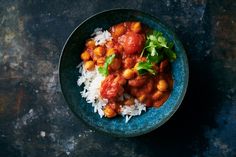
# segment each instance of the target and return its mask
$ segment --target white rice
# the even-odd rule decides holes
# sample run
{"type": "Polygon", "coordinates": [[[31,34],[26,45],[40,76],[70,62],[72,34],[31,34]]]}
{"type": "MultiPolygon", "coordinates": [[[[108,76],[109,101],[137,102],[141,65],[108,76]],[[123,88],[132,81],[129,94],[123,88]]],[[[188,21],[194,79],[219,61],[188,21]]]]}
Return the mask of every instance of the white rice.
{"type": "Polygon", "coordinates": [[[94,36],[95,45],[97,46],[98,45],[103,45],[108,41],[112,40],[112,36],[111,36],[110,32],[106,31],[108,30],[102,31],[102,28],[97,28],[93,31],[95,32],[90,36],[94,36]]]}
{"type": "Polygon", "coordinates": [[[84,85],[84,90],[82,91],[81,92],[82,97],[85,98],[88,103],[91,103],[94,108],[94,112],[98,112],[98,113],[100,116],[102,118],[104,114],[103,110],[102,110],[108,101],[100,97],[100,91],[99,89],[101,85],[101,83],[104,79],[105,77],[102,76],[98,71],[98,67],[96,67],[94,71],[86,71],[83,66],[82,63],[79,67],[79,71],[81,75],[77,81],[77,83],[80,87],[83,83],[84,85]]]}
{"type": "MultiPolygon", "coordinates": [[[[102,82],[105,78],[98,71],[98,67],[96,66],[95,70],[91,71],[87,71],[84,67],[82,62],[76,67],[79,68],[79,73],[82,75],[78,77],[77,83],[80,87],[83,83],[84,85],[84,90],[80,92],[83,98],[85,98],[88,103],[91,103],[94,108],[94,112],[99,114],[101,118],[105,115],[104,114],[103,109],[108,102],[108,100],[104,99],[101,98],[100,93],[100,87],[102,82]]],[[[146,107],[145,104],[140,103],[137,99],[134,100],[135,104],[131,106],[122,106],[121,111],[121,115],[126,117],[126,123],[134,116],[141,115],[142,111],[146,111],[146,107]]],[[[102,45],[106,43],[107,41],[112,40],[112,38],[111,34],[107,31],[102,31],[102,29],[101,28],[97,28],[91,36],[94,36],[93,40],[94,39],[96,43],[96,45],[102,45]]],[[[125,95],[119,99],[129,98],[131,96],[127,94],[123,94],[125,95]]]]}
{"type": "Polygon", "coordinates": [[[134,105],[128,106],[124,105],[121,109],[121,114],[126,117],[126,124],[132,117],[133,116],[141,115],[142,111],[146,111],[146,107],[145,104],[140,103],[137,99],[134,100],[135,104],[134,105]]]}

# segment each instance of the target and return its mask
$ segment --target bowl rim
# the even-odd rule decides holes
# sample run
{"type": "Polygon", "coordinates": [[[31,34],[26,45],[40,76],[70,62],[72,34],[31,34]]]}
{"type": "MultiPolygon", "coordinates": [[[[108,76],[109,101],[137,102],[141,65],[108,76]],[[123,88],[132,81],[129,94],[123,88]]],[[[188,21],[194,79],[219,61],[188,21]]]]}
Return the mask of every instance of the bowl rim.
{"type": "Polygon", "coordinates": [[[58,76],[59,81],[59,85],[63,96],[65,101],[74,115],[82,121],[85,125],[98,131],[104,134],[107,133],[105,134],[111,135],[115,137],[133,137],[138,136],[149,133],[150,132],[158,128],[167,122],[174,114],[177,111],[181,104],[186,94],[188,86],[189,80],[189,69],[188,58],[185,50],[182,43],[179,39],[178,37],[172,29],[165,23],[155,16],[151,14],[137,9],[121,8],[117,8],[113,9],[110,9],[101,11],[90,16],[86,18],[78,25],[77,25],[69,35],[63,45],[59,59],[58,72],[59,78],[58,76]],[[163,27],[169,32],[170,32],[173,37],[174,40],[176,40],[181,48],[183,55],[183,60],[185,64],[184,69],[185,75],[184,76],[185,83],[183,84],[183,88],[182,93],[178,100],[175,104],[173,108],[167,116],[159,123],[141,132],[132,132],[128,134],[123,134],[115,132],[110,132],[105,129],[96,127],[87,123],[84,119],[79,116],[74,110],[63,92],[64,90],[62,86],[61,71],[60,72],[61,66],[61,61],[64,55],[64,51],[67,44],[77,29],[85,23],[90,19],[95,17],[101,14],[112,12],[116,11],[114,12],[125,11],[132,11],[137,12],[150,18],[156,22],[162,27],[163,27]]]}

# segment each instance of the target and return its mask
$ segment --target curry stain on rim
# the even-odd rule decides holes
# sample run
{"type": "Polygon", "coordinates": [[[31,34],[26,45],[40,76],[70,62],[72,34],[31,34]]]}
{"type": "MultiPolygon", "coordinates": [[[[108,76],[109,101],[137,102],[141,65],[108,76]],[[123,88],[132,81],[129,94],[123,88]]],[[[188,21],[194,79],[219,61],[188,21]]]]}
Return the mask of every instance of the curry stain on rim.
{"type": "MultiPolygon", "coordinates": [[[[59,80],[62,92],[65,99],[73,113],[79,118],[87,125],[91,126],[97,130],[103,132],[107,133],[114,136],[121,137],[132,137],[141,135],[152,131],[159,127],[167,121],[169,120],[172,115],[176,112],[180,105],[182,101],[187,90],[189,73],[187,57],[184,49],[181,42],[174,33],[155,17],[153,16],[138,10],[128,9],[113,9],[98,13],[88,18],[75,28],[66,41],[63,47],[60,58],[59,65],[59,80]],[[70,53],[68,45],[74,46],[73,41],[77,39],[78,32],[79,32],[81,27],[87,30],[90,34],[85,33],[88,37],[96,27],[89,25],[89,24],[96,22],[101,19],[102,20],[102,25],[108,25],[109,28],[113,24],[115,24],[129,20],[132,21],[136,20],[141,22],[153,29],[159,29],[168,40],[172,40],[175,46],[175,50],[177,54],[177,58],[175,62],[171,64],[172,68],[172,73],[174,81],[174,86],[169,98],[161,107],[153,110],[155,110],[154,114],[158,112],[166,106],[171,105],[169,109],[164,109],[164,113],[161,112],[161,118],[159,115],[159,119],[155,117],[156,121],[149,125],[142,125],[145,127],[137,129],[136,125],[139,125],[142,123],[147,123],[147,121],[141,121],[141,116],[145,114],[147,119],[142,119],[143,120],[147,120],[149,118],[154,116],[147,116],[148,112],[152,112],[150,108],[144,113],[136,117],[133,117],[130,122],[126,124],[123,117],[119,117],[114,119],[108,119],[109,121],[106,120],[106,118],[98,119],[95,121],[97,117],[94,112],[90,113],[92,105],[88,106],[90,109],[86,108],[82,108],[87,110],[78,109],[78,105],[85,105],[80,101],[85,101],[82,99],[76,102],[71,100],[76,96],[81,97],[76,81],[78,76],[76,66],[81,62],[78,56],[77,60],[74,59],[77,57],[72,57],[71,61],[75,60],[75,65],[71,66],[63,62],[67,54],[64,52],[70,53]],[[64,80],[66,74],[69,78],[71,74],[73,75],[72,80],[75,79],[75,82],[72,81],[71,88],[68,89],[68,80],[64,80]],[[177,78],[176,73],[178,74],[179,69],[173,68],[173,66],[179,66],[183,68],[180,74],[181,76],[180,80],[175,78],[177,78]],[[73,69],[67,73],[63,72],[62,68],[66,67],[68,72],[69,66],[73,69]],[[71,98],[70,94],[67,93],[71,91],[71,89],[75,88],[73,92],[76,94],[71,98]],[[122,125],[123,127],[117,129],[118,124],[122,125]],[[88,114],[82,114],[83,111],[88,111],[88,114]],[[176,85],[176,80],[179,81],[180,85],[176,85]],[[178,92],[179,87],[182,91],[178,92]],[[137,122],[133,124],[132,120],[137,122]],[[104,121],[103,123],[99,123],[99,121],[104,121]],[[170,111],[165,114],[166,110],[170,111]],[[84,26],[87,24],[89,28],[84,26]],[[178,61],[179,64],[174,63],[178,61]],[[114,123],[115,120],[118,123],[114,123]],[[128,131],[124,129],[129,129],[128,131]],[[92,28],[89,30],[87,29],[92,28]]],[[[74,55],[80,55],[79,50],[77,50],[77,54],[74,55]]],[[[101,28],[105,29],[104,27],[101,28]]]]}

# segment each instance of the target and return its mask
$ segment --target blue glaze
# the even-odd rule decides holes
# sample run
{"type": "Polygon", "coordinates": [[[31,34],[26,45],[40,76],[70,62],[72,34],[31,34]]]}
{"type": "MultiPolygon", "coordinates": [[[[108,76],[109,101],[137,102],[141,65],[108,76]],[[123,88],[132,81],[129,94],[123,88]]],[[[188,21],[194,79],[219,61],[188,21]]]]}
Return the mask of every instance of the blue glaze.
{"type": "Polygon", "coordinates": [[[129,137],[141,135],[151,131],[157,128],[166,122],[171,117],[181,104],[187,88],[189,71],[188,73],[188,67],[187,58],[183,47],[181,43],[173,32],[154,17],[140,11],[127,9],[116,9],[99,13],[86,20],[74,30],[66,42],[61,55],[59,69],[60,81],[63,94],[69,106],[74,113],[87,124],[100,131],[108,133],[116,136],[129,137]],[[112,119],[100,118],[98,114],[93,112],[93,108],[90,104],[86,103],[86,100],[81,97],[80,93],[83,89],[83,86],[77,86],[77,80],[79,76],[78,69],[75,67],[81,62],[80,58],[80,54],[84,48],[85,40],[88,39],[93,30],[98,27],[106,29],[113,25],[125,21],[139,21],[147,25],[151,28],[162,32],[167,39],[174,42],[177,55],[176,61],[172,63],[172,72],[174,80],[174,86],[170,96],[166,102],[159,108],[150,108],[140,116],[133,117],[128,123],[125,123],[125,118],[120,116],[112,119]]]}

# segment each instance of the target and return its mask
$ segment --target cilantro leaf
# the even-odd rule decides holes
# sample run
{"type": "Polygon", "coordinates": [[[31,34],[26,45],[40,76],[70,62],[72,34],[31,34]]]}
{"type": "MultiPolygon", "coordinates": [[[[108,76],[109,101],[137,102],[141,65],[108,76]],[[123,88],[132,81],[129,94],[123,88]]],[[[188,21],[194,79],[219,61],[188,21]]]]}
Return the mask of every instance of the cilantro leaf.
{"type": "Polygon", "coordinates": [[[176,58],[176,54],[172,49],[174,45],[174,43],[172,42],[168,43],[166,39],[161,32],[155,31],[153,31],[152,34],[147,35],[147,39],[145,45],[145,46],[141,54],[142,57],[146,49],[147,55],[146,54],[148,61],[154,63],[158,63],[165,59],[166,58],[171,61],[174,61],[176,58]]]}
{"type": "Polygon", "coordinates": [[[108,74],[108,67],[112,62],[115,57],[115,54],[111,54],[113,55],[108,56],[106,59],[103,67],[99,67],[98,69],[99,73],[103,75],[103,76],[107,76],[108,74]]]}
{"type": "Polygon", "coordinates": [[[168,48],[166,39],[162,34],[162,33],[157,31],[153,31],[153,34],[147,36],[147,46],[150,46],[156,48],[161,48],[163,47],[168,48]]]}
{"type": "Polygon", "coordinates": [[[169,50],[170,48],[171,50],[174,46],[174,43],[172,42],[168,43],[169,50]]]}
{"type": "Polygon", "coordinates": [[[158,53],[152,56],[151,54],[149,54],[147,55],[147,59],[149,62],[156,63],[160,63],[164,58],[165,57],[161,54],[158,54],[158,53]]]}
{"type": "Polygon", "coordinates": [[[176,54],[172,49],[174,45],[174,43],[172,42],[170,43],[168,43],[168,48],[169,46],[168,50],[166,47],[164,50],[164,52],[169,61],[171,61],[171,62],[175,60],[177,56],[176,55],[176,54]]]}
{"type": "Polygon", "coordinates": [[[159,36],[157,39],[158,41],[159,47],[163,47],[168,48],[167,46],[167,42],[165,38],[163,36],[159,36]]]}
{"type": "Polygon", "coordinates": [[[143,74],[147,72],[147,71],[154,75],[156,74],[156,72],[153,68],[153,67],[152,63],[148,62],[139,62],[137,68],[136,68],[139,74],[143,74]]]}
{"type": "Polygon", "coordinates": [[[137,70],[139,74],[142,74],[146,72],[149,72],[154,75],[156,74],[156,72],[153,68],[153,67],[154,64],[158,64],[165,59],[167,59],[172,62],[173,61],[177,58],[176,53],[172,50],[174,46],[174,43],[172,42],[168,42],[166,38],[164,37],[162,33],[157,31],[153,31],[151,34],[147,35],[147,39],[145,43],[145,47],[144,47],[140,56],[141,57],[146,53],[147,62],[139,62],[138,67],[137,65],[137,70]]]}
{"type": "Polygon", "coordinates": [[[177,57],[175,52],[170,49],[164,49],[165,55],[167,56],[168,60],[172,62],[173,61],[177,58],[175,57],[177,57]]]}

